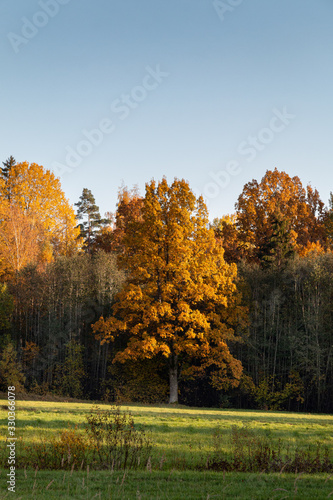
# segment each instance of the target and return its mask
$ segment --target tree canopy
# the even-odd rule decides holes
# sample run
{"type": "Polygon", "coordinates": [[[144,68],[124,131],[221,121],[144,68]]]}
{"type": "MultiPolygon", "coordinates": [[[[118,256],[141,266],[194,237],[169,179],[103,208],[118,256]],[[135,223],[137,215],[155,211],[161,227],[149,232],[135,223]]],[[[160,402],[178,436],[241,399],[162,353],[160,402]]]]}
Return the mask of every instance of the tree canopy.
{"type": "Polygon", "coordinates": [[[297,176],[291,178],[288,174],[274,169],[273,171],[268,170],[259,184],[257,179],[247,183],[239,197],[236,205],[237,222],[241,239],[253,246],[253,256],[258,257],[259,250],[273,233],[272,216],[281,217],[286,220],[289,226],[289,230],[294,236],[299,250],[310,242],[324,242],[324,230],[323,226],[324,210],[324,204],[320,199],[318,191],[309,186],[305,191],[300,180],[297,176]]]}

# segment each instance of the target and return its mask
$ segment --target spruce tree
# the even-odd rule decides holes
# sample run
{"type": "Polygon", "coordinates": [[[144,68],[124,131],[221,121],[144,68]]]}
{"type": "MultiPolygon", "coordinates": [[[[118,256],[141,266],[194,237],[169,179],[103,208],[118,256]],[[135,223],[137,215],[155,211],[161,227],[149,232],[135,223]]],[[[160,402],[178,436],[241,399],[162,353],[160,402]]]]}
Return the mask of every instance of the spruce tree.
{"type": "Polygon", "coordinates": [[[1,173],[4,178],[7,179],[10,171],[12,167],[16,164],[16,161],[14,157],[12,156],[10,156],[5,162],[1,162],[3,163],[3,167],[1,167],[1,173]]]}
{"type": "Polygon", "coordinates": [[[265,268],[272,267],[278,269],[282,269],[290,258],[291,259],[295,254],[295,249],[293,244],[292,237],[289,227],[290,225],[288,220],[278,213],[276,213],[270,216],[270,220],[272,232],[264,241],[259,250],[259,256],[263,267],[265,268]]]}

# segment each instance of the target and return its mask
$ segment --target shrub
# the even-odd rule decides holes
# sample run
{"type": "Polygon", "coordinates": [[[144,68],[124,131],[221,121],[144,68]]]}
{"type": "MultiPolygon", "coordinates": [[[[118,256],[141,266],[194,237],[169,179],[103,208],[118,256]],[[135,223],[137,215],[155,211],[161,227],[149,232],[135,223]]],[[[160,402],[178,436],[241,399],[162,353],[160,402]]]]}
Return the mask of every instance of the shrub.
{"type": "Polygon", "coordinates": [[[70,469],[75,467],[75,465],[79,465],[86,460],[89,450],[84,435],[78,431],[77,427],[62,431],[60,435],[49,439],[43,436],[39,441],[29,446],[23,445],[23,449],[27,452],[27,457],[24,461],[24,465],[29,465],[35,468],[42,469],[70,469]]]}
{"type": "Polygon", "coordinates": [[[151,437],[141,430],[135,428],[133,417],[127,412],[122,412],[119,406],[115,405],[111,410],[101,410],[98,406],[93,407],[87,418],[87,423],[86,430],[89,442],[94,451],[94,457],[97,464],[106,468],[110,467],[115,468],[134,468],[142,464],[147,463],[151,449],[151,437]]]}

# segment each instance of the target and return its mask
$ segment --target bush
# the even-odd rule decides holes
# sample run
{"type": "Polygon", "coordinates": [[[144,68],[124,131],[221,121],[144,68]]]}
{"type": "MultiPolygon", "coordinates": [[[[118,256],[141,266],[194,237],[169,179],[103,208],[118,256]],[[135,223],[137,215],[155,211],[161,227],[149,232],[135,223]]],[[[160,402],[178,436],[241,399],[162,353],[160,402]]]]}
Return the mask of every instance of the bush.
{"type": "Polygon", "coordinates": [[[94,457],[98,465],[106,468],[110,467],[115,468],[134,468],[142,464],[147,463],[151,450],[151,437],[142,430],[135,429],[133,417],[127,412],[122,412],[119,406],[115,406],[110,410],[102,410],[98,407],[93,407],[87,418],[87,423],[86,430],[90,444],[94,451],[94,457]]]}
{"type": "Polygon", "coordinates": [[[35,468],[52,470],[57,469],[68,469],[75,468],[75,465],[82,465],[86,462],[89,451],[84,435],[77,430],[78,427],[70,428],[61,432],[60,436],[54,437],[49,440],[45,437],[42,437],[39,442],[34,442],[32,446],[22,446],[27,453],[27,459],[24,460],[24,465],[29,465],[35,468]]]}

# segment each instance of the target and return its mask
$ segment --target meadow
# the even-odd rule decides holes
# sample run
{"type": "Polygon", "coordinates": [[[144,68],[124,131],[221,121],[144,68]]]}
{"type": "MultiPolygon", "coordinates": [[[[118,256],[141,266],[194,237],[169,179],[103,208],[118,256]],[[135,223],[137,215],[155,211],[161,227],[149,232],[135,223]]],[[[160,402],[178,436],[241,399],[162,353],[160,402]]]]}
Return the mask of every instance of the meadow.
{"type": "MultiPolygon", "coordinates": [[[[78,432],[84,434],[86,419],[91,412],[92,403],[70,403],[37,401],[18,401],[16,418],[17,452],[18,462],[16,498],[63,498],[180,499],[184,498],[195,499],[229,498],[250,499],[278,499],[287,498],[312,499],[333,497],[333,475],[331,470],[309,474],[300,469],[287,474],[282,466],[278,472],[224,471],[216,467],[216,456],[230,461],[234,452],[235,434],[252,443],[259,439],[276,449],[281,446],[285,453],[293,454],[300,449],[302,457],[308,448],[324,450],[330,455],[330,466],[333,455],[333,416],[327,415],[281,412],[175,407],[165,405],[155,406],[129,404],[124,406],[132,415],[137,429],[145,430],[151,435],[152,447],[148,462],[140,465],[136,470],[95,470],[92,463],[79,462],[67,470],[44,470],[25,466],[29,461],[29,447],[34,446],[44,438],[48,442],[65,430],[76,426],[78,432]]],[[[7,452],[5,442],[7,433],[5,400],[1,402],[1,458],[4,467],[7,452]]],[[[11,498],[12,493],[7,491],[6,470],[2,467],[0,478],[0,498],[11,498]]],[[[110,406],[101,404],[100,409],[107,410],[110,406]]]]}

